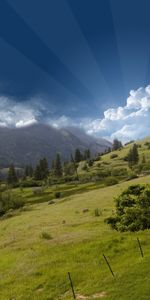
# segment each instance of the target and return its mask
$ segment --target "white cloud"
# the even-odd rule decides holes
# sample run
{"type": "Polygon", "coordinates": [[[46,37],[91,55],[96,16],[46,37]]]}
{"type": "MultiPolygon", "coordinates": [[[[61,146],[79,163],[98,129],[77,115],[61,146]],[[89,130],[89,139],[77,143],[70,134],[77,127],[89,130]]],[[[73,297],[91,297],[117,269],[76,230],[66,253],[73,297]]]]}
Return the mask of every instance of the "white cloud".
{"type": "Polygon", "coordinates": [[[38,98],[36,99],[38,100],[32,99],[28,100],[30,101],[18,102],[16,101],[3,96],[0,96],[0,126],[13,127],[18,127],[27,126],[35,123],[39,121],[43,111],[46,108],[41,105],[41,104],[38,98]]]}
{"type": "Polygon", "coordinates": [[[150,135],[150,85],[145,88],[140,88],[136,90],[131,90],[125,106],[116,108],[110,108],[104,112],[104,118],[101,120],[94,120],[89,123],[89,127],[88,131],[91,133],[109,137],[111,140],[116,137],[121,139],[124,143],[125,142],[131,139],[135,139],[142,138],[145,136],[150,135]]]}

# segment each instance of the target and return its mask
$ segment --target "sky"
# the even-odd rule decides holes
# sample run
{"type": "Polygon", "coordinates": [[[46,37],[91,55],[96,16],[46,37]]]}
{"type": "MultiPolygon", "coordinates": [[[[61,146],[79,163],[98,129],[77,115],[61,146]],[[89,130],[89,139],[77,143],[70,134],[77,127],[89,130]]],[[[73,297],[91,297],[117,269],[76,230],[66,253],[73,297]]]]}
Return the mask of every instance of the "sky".
{"type": "Polygon", "coordinates": [[[150,135],[150,20],[149,16],[150,6],[150,0],[14,0],[0,0],[0,126],[17,127],[25,126],[37,123],[46,123],[56,127],[77,126],[85,129],[87,133],[112,140],[117,137],[124,142],[150,135]]]}

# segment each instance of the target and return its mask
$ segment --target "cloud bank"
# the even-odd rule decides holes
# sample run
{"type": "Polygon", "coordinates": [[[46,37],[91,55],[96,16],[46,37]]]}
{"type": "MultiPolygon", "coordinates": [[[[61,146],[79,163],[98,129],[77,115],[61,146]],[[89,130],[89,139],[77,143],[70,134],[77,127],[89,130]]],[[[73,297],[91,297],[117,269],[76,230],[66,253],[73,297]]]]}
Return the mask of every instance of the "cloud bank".
{"type": "Polygon", "coordinates": [[[127,97],[126,105],[122,107],[120,106],[116,108],[110,108],[104,112],[104,117],[99,123],[99,120],[94,120],[91,124],[89,129],[89,133],[99,133],[112,139],[117,137],[118,138],[125,142],[129,140],[134,139],[142,138],[150,134],[150,84],[144,88],[142,87],[136,90],[131,90],[128,99],[127,97]]]}
{"type": "Polygon", "coordinates": [[[104,116],[102,119],[98,119],[86,118],[73,120],[69,117],[63,115],[60,117],[54,117],[50,108],[49,104],[44,103],[44,101],[36,97],[28,101],[20,102],[10,99],[6,97],[0,96],[0,126],[13,127],[21,127],[30,125],[36,123],[40,122],[47,123],[57,128],[71,126],[77,126],[85,129],[87,133],[107,138],[110,140],[117,138],[121,139],[124,142],[134,139],[142,138],[150,134],[150,84],[144,88],[142,87],[136,90],[131,90],[127,99],[125,106],[120,106],[116,108],[110,108],[104,112],[104,116]]]}
{"type": "MultiPolygon", "coordinates": [[[[136,90],[131,90],[127,99],[125,106],[120,106],[116,108],[110,108],[104,112],[104,117],[101,119],[91,119],[89,118],[76,121],[78,122],[73,121],[73,125],[78,126],[85,129],[87,133],[107,138],[107,139],[112,140],[115,138],[119,138],[122,142],[126,142],[132,139],[138,139],[150,135],[150,84],[144,88],[142,87],[136,90]]],[[[64,125],[70,126],[71,120],[63,115],[62,117],[55,120],[51,120],[51,124],[60,127],[64,125]]]]}
{"type": "Polygon", "coordinates": [[[28,126],[39,122],[42,118],[46,109],[46,108],[38,97],[35,99],[36,98],[32,98],[28,101],[20,102],[15,101],[17,100],[6,98],[8,97],[0,96],[0,126],[7,127],[13,127],[20,128],[18,127],[28,126]]]}

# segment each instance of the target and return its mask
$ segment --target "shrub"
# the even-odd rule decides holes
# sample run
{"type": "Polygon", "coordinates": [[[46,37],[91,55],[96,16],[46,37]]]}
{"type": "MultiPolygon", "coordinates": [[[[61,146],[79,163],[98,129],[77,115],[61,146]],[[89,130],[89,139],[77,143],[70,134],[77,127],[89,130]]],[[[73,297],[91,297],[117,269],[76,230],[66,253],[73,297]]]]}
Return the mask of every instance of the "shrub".
{"type": "Polygon", "coordinates": [[[127,168],[114,168],[111,173],[112,176],[127,176],[128,174],[127,168]]]}
{"type": "Polygon", "coordinates": [[[56,199],[61,198],[61,192],[57,192],[59,191],[55,192],[55,198],[58,198],[56,199]]]}
{"type": "Polygon", "coordinates": [[[140,230],[149,229],[150,227],[150,185],[134,185],[129,187],[124,191],[115,199],[116,205],[116,211],[115,216],[108,217],[105,221],[109,224],[110,224],[112,228],[117,230],[120,231],[136,231],[140,230]]]}
{"type": "Polygon", "coordinates": [[[94,213],[95,217],[99,217],[101,214],[101,212],[97,207],[94,211],[94,213]]]}
{"type": "Polygon", "coordinates": [[[41,237],[42,239],[51,240],[52,238],[52,237],[49,233],[45,232],[42,232],[41,237]]]}
{"type": "Polygon", "coordinates": [[[84,163],[83,167],[82,168],[83,171],[88,171],[88,168],[87,163],[84,163]]]}
{"type": "Polygon", "coordinates": [[[18,198],[18,196],[14,196],[9,192],[3,192],[5,193],[0,193],[0,213],[1,217],[3,215],[10,210],[18,209],[24,206],[24,204],[25,204],[23,199],[19,196],[18,198]]]}
{"type": "Polygon", "coordinates": [[[21,187],[37,187],[41,185],[42,184],[37,182],[37,181],[30,179],[26,180],[22,180],[19,185],[21,187]]]}
{"type": "Polygon", "coordinates": [[[43,187],[34,187],[33,186],[32,191],[34,195],[38,195],[43,193],[44,189],[43,187]]]}
{"type": "Polygon", "coordinates": [[[137,175],[134,171],[130,170],[129,170],[128,174],[128,178],[126,179],[131,180],[139,177],[137,175]]]}
{"type": "Polygon", "coordinates": [[[114,154],[116,153],[112,154],[111,154],[110,158],[113,159],[118,157],[118,154],[114,154]]]}
{"type": "Polygon", "coordinates": [[[89,167],[93,166],[93,162],[94,164],[93,160],[89,160],[88,163],[89,167]]]}
{"type": "Polygon", "coordinates": [[[111,170],[107,169],[108,170],[99,170],[96,175],[101,179],[105,178],[111,175],[111,170]]]}
{"type": "Polygon", "coordinates": [[[108,176],[105,180],[105,184],[106,186],[110,186],[113,185],[118,184],[118,181],[115,177],[111,176],[109,178],[108,176]]]}

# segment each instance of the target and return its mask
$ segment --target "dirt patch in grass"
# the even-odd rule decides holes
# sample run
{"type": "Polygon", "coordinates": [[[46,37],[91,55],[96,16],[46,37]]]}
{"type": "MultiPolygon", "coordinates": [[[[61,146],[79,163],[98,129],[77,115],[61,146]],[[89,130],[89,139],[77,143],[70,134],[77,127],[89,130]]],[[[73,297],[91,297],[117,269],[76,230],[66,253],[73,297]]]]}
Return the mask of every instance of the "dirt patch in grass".
{"type": "Polygon", "coordinates": [[[97,293],[93,295],[89,296],[86,296],[78,294],[76,297],[77,300],[84,300],[97,299],[102,298],[107,296],[106,292],[102,291],[104,292],[97,293]]]}

